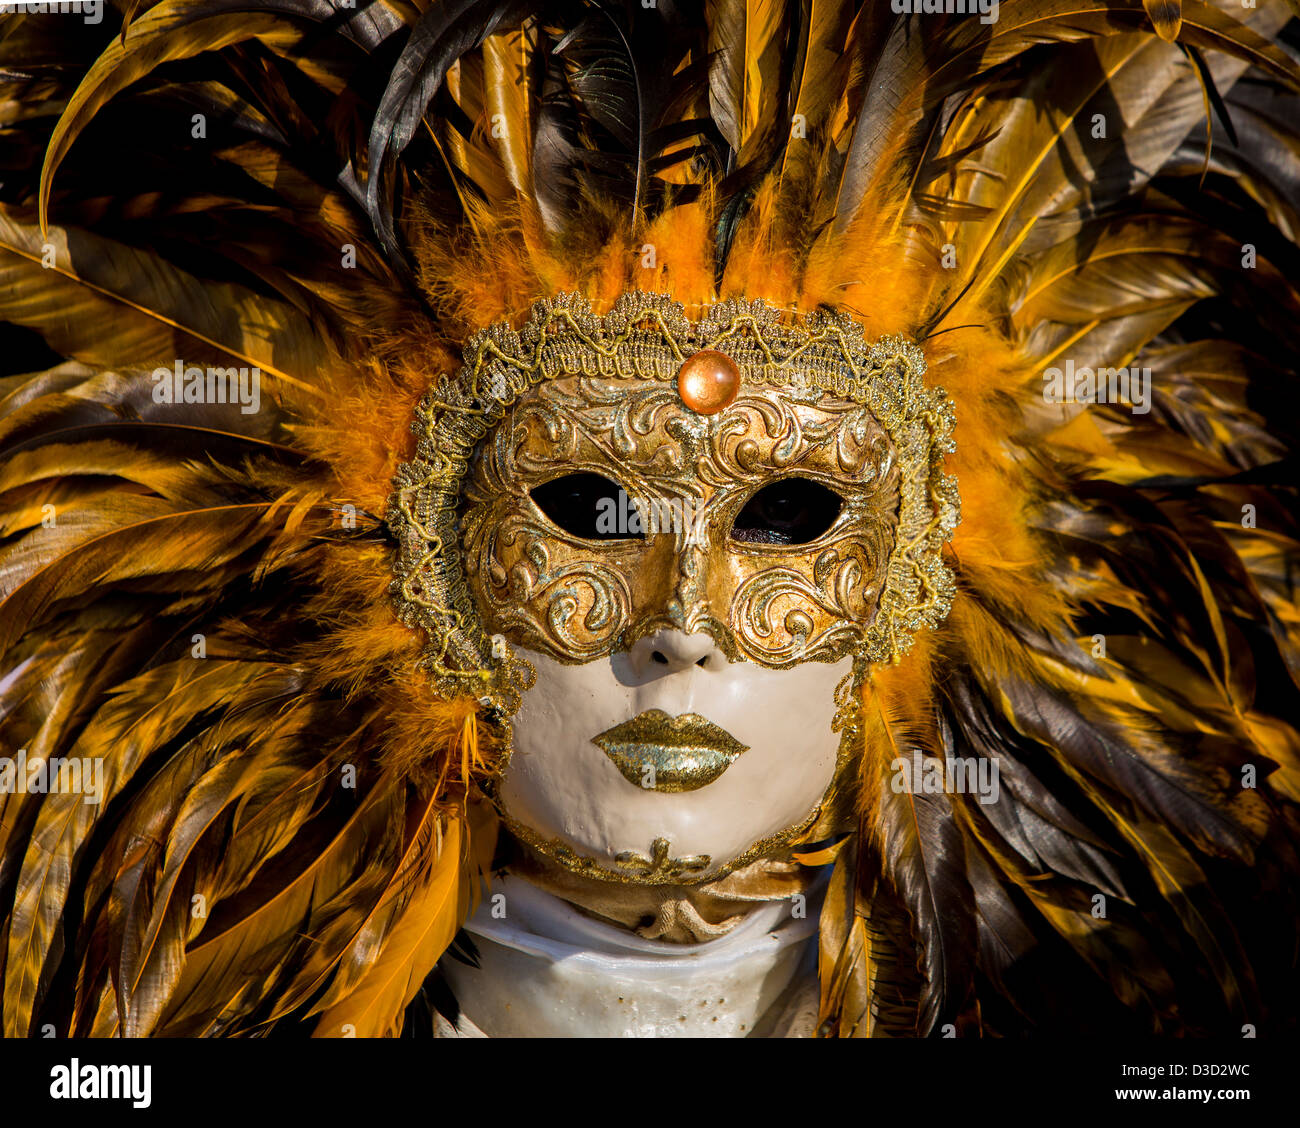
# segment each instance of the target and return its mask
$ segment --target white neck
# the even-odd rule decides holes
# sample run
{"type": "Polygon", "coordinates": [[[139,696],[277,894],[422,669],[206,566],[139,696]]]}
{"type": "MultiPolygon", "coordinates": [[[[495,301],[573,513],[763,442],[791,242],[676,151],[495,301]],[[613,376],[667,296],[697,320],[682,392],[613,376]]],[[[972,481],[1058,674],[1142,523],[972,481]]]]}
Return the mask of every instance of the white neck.
{"type": "Polygon", "coordinates": [[[478,970],[448,957],[441,967],[462,1012],[456,1028],[444,1023],[441,1035],[591,1037],[810,1036],[816,1023],[816,906],[809,897],[806,915],[797,915],[793,902],[781,900],[759,906],[725,936],[698,945],[656,942],[584,915],[565,902],[513,875],[494,880],[491,891],[465,926],[480,954],[478,970]]]}

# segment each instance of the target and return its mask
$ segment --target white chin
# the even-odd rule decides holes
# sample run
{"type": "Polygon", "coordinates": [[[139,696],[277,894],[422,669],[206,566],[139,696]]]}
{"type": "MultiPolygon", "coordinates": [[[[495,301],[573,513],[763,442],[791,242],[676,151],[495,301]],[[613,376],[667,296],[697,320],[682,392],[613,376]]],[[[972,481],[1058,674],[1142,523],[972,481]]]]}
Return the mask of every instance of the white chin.
{"type": "Polygon", "coordinates": [[[662,631],[639,641],[630,651],[580,665],[565,665],[531,650],[516,651],[536,667],[538,678],[515,716],[513,749],[499,796],[507,816],[542,841],[555,840],[612,872],[629,872],[615,860],[625,852],[650,858],[656,840],[666,840],[669,859],[708,856],[708,865],[683,871],[686,882],[705,880],[765,840],[808,822],[835,775],[840,736],[832,731],[835,686],[852,668],[851,657],[832,664],[811,661],[783,670],[727,661],[707,635],[662,631]],[[630,782],[592,738],[652,708],[675,716],[695,712],[749,746],[717,778],[693,791],[664,792],[630,782]]]}

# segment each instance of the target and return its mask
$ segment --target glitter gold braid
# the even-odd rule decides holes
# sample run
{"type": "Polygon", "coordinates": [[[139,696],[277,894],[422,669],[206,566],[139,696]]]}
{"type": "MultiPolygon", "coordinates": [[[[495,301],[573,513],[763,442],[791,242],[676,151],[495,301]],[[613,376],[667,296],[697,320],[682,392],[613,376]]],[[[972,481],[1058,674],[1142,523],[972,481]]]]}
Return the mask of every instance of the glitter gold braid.
{"type": "Polygon", "coordinates": [[[861,326],[843,313],[820,310],[798,319],[761,301],[734,300],[715,304],[695,321],[669,295],[637,291],[623,294],[603,318],[583,298],[572,293],[537,302],[520,331],[498,322],[468,340],[460,372],[441,375],[422,400],[412,425],[418,439],[415,457],[397,470],[388,519],[398,541],[392,590],[400,618],[428,637],[422,661],[445,696],[475,696],[503,720],[514,712],[534,676],[530,664],[516,656],[503,635],[489,636],[466,583],[459,512],[474,453],[520,397],[541,382],[576,376],[607,380],[674,380],[684,360],[702,348],[724,350],[740,369],[742,386],[787,390],[790,395],[828,393],[866,407],[892,442],[899,471],[898,521],[874,617],[853,633],[852,654],[871,663],[895,662],[909,650],[915,632],[941,624],[951,606],[955,581],[942,559],[942,547],[959,521],[957,482],[942,470],[943,456],[952,450],[953,408],[942,388],[926,388],[924,355],[915,344],[896,337],[866,342],[861,326]]]}

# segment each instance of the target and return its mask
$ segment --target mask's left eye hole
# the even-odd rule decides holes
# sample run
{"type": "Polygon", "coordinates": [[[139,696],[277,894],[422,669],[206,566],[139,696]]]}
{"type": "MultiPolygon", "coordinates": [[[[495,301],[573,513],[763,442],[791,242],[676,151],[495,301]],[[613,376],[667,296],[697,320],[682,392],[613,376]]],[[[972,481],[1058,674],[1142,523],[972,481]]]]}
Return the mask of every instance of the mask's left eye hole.
{"type": "Polygon", "coordinates": [[[565,475],[537,486],[530,491],[530,498],[555,525],[574,536],[592,540],[619,540],[644,539],[644,533],[628,531],[629,527],[639,529],[639,523],[631,520],[636,511],[630,499],[625,499],[623,489],[616,483],[598,474],[586,472],[565,475]]]}
{"type": "Polygon", "coordinates": [[[758,490],[748,501],[734,522],[731,533],[732,539],[740,542],[773,545],[800,545],[810,543],[828,531],[835,522],[843,506],[843,498],[827,487],[809,479],[794,477],[771,483],[758,490]]]}

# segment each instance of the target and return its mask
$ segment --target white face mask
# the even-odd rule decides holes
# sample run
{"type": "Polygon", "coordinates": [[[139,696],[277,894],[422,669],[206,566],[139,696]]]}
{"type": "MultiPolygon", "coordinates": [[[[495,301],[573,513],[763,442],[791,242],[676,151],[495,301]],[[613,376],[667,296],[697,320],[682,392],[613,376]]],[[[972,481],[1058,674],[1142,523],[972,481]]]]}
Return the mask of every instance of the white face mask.
{"type": "Polygon", "coordinates": [[[720,304],[700,323],[655,295],[629,293],[601,320],[575,295],[537,303],[523,331],[497,325],[474,338],[458,381],[442,381],[416,418],[420,453],[398,476],[400,613],[429,634],[425,663],[449,694],[474,691],[493,719],[509,723],[511,754],[492,788],[509,831],[578,875],[653,884],[699,884],[842,821],[837,772],[851,757],[854,671],[904,654],[914,632],[946,616],[954,585],[939,553],[957,518],[955,484],[938,469],[953,421],[950,405],[921,382],[925,359],[917,348],[893,340],[868,344],[850,318],[823,312],[800,325],[786,325],[777,309],[720,304]],[[726,394],[716,398],[695,381],[711,373],[726,394]]]}
{"type": "Polygon", "coordinates": [[[778,839],[784,841],[812,822],[835,774],[841,735],[832,730],[835,686],[853,669],[851,657],[833,663],[807,662],[782,670],[727,660],[710,635],[669,629],[642,638],[630,650],[583,664],[562,664],[535,651],[519,651],[537,670],[537,681],[514,718],[514,749],[500,785],[500,804],[520,835],[582,870],[584,857],[602,869],[637,880],[698,882],[778,839]],[[666,721],[694,713],[717,728],[679,722],[676,735],[663,736],[666,721]],[[620,732],[618,727],[640,716],[644,720],[620,732]]]}

